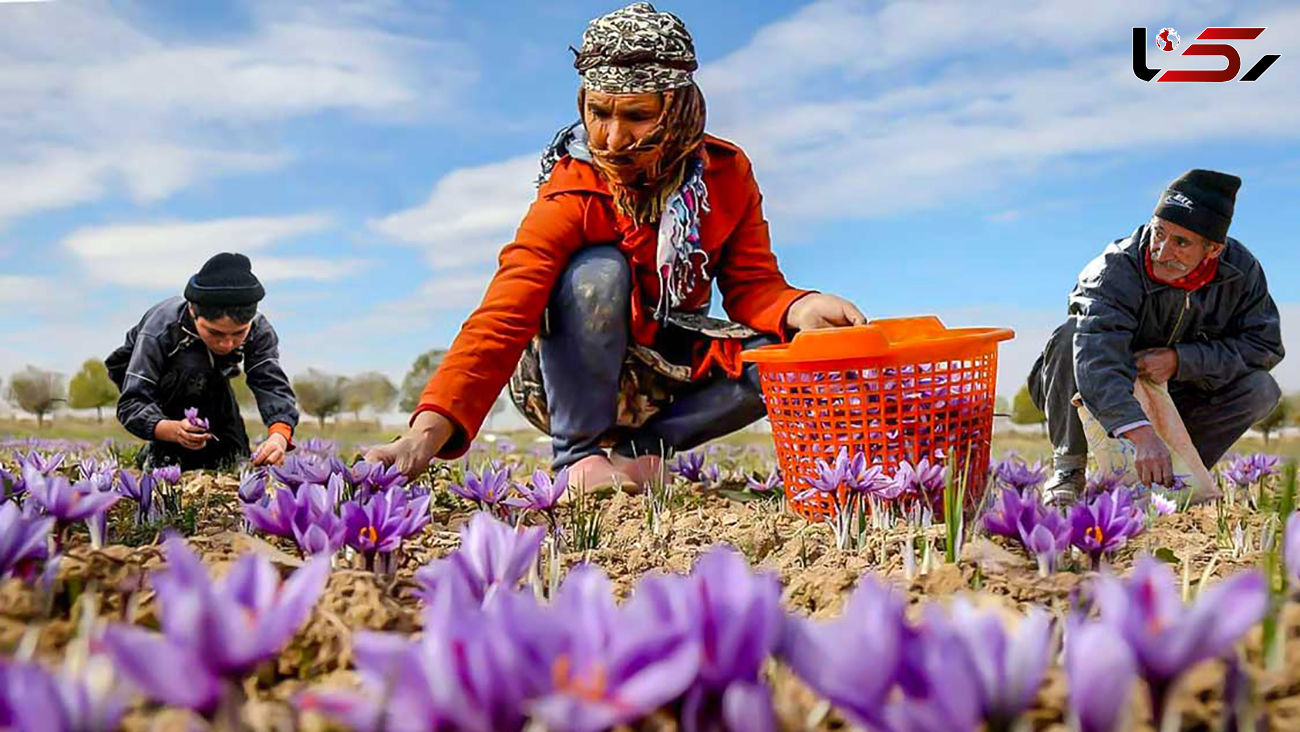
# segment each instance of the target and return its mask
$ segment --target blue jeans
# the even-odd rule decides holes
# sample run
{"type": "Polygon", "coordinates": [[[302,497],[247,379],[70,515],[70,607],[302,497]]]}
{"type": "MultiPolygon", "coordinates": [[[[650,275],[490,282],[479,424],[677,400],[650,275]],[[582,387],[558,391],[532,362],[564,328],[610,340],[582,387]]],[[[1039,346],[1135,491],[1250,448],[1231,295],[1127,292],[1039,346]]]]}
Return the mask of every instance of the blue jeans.
{"type": "MultiPolygon", "coordinates": [[[[548,408],[554,456],[553,465],[557,470],[591,455],[603,454],[601,438],[615,426],[620,377],[629,346],[630,324],[631,269],[624,255],[614,246],[595,246],[577,252],[554,287],[548,310],[547,331],[540,340],[539,356],[548,408]]],[[[747,364],[740,380],[717,376],[683,386],[662,409],[613,449],[628,457],[687,450],[751,424],[766,415],[755,365],[747,364]]],[[[777,341],[772,336],[759,336],[745,341],[746,348],[777,341]]],[[[671,351],[690,353],[686,335],[665,355],[672,359],[671,351]]]]}

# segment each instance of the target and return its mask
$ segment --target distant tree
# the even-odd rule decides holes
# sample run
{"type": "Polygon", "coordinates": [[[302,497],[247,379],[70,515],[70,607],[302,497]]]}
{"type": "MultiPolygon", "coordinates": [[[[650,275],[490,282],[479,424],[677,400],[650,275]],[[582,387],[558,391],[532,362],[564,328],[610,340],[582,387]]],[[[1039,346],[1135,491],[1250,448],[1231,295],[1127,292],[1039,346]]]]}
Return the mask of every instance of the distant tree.
{"type": "Polygon", "coordinates": [[[66,401],[66,392],[62,375],[54,372],[47,371],[31,366],[11,376],[8,394],[9,400],[21,409],[38,417],[38,428],[43,427],[45,415],[52,413],[60,402],[66,401]]]}
{"type": "Polygon", "coordinates": [[[292,385],[299,407],[304,413],[316,417],[323,432],[327,417],[335,415],[343,409],[343,392],[346,381],[344,377],[329,374],[313,369],[309,369],[304,373],[294,378],[292,385]]]}
{"type": "Polygon", "coordinates": [[[418,405],[421,393],[429,379],[441,363],[447,352],[447,349],[433,349],[422,354],[416,358],[401,384],[399,406],[404,412],[413,412],[418,405]]]}
{"type": "Polygon", "coordinates": [[[108,375],[105,363],[99,359],[92,358],[84,362],[80,371],[72,377],[68,391],[68,405],[75,409],[95,408],[97,412],[97,421],[103,423],[102,412],[103,407],[114,405],[118,399],[119,391],[108,375]]]}
{"type": "Polygon", "coordinates": [[[1010,418],[1013,423],[1025,425],[1032,424],[1040,424],[1044,435],[1046,435],[1046,416],[1034,403],[1029,393],[1027,385],[1023,385],[1014,397],[1012,405],[1010,418]]]}
{"type": "Polygon", "coordinates": [[[1264,437],[1265,447],[1269,444],[1271,433],[1278,428],[1284,425],[1289,421],[1290,413],[1290,406],[1287,398],[1282,398],[1278,403],[1274,409],[1263,419],[1258,422],[1254,425],[1256,429],[1260,430],[1264,437]]]}
{"type": "Polygon", "coordinates": [[[347,380],[343,390],[343,409],[353,413],[356,419],[360,421],[360,411],[368,406],[374,409],[376,413],[386,412],[392,408],[397,396],[397,389],[388,377],[381,373],[372,371],[360,374],[347,380]]]}
{"type": "Polygon", "coordinates": [[[230,385],[237,403],[241,408],[256,407],[256,398],[247,384],[246,375],[242,374],[230,379],[230,385]]]}

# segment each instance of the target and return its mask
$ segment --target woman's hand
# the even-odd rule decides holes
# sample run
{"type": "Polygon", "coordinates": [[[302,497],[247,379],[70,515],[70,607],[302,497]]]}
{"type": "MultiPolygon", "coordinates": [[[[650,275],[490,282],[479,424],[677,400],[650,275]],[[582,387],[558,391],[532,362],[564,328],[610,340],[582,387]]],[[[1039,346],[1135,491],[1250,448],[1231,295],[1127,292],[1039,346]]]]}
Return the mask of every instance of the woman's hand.
{"type": "Polygon", "coordinates": [[[862,325],[867,322],[867,318],[857,307],[847,300],[833,295],[810,293],[796,300],[787,311],[785,318],[785,327],[791,331],[800,331],[843,326],[862,325]]]}
{"type": "Polygon", "coordinates": [[[387,465],[396,465],[401,472],[413,479],[425,470],[438,452],[453,435],[455,428],[451,421],[437,412],[425,411],[418,414],[407,432],[394,442],[373,448],[365,453],[364,460],[372,462],[381,462],[387,465]]]}

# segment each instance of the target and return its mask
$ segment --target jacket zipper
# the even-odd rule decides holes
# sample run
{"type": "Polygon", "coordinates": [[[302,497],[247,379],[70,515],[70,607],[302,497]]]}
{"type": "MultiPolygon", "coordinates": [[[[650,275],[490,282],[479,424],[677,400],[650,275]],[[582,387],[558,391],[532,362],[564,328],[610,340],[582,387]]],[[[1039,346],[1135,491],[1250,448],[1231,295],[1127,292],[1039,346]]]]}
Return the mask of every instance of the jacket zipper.
{"type": "Polygon", "coordinates": [[[1190,291],[1185,294],[1184,305],[1176,322],[1172,333],[1166,345],[1168,347],[1172,346],[1178,334],[1182,322],[1190,306],[1190,291]]]}

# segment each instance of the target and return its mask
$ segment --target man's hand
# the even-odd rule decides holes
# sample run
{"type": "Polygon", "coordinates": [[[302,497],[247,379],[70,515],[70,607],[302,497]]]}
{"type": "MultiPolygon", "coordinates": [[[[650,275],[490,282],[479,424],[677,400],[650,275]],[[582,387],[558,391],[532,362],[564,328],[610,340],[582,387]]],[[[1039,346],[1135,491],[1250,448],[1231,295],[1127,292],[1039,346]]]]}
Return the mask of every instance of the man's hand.
{"type": "Polygon", "coordinates": [[[810,293],[796,300],[787,311],[784,324],[789,331],[802,331],[824,328],[865,324],[868,320],[857,307],[845,299],[833,295],[810,293]]]}
{"type": "Polygon", "coordinates": [[[1164,442],[1150,425],[1144,425],[1123,433],[1121,437],[1133,443],[1136,448],[1135,462],[1140,481],[1149,486],[1157,485],[1172,486],[1174,477],[1171,454],[1164,442]]]}
{"type": "Polygon", "coordinates": [[[1178,361],[1177,350],[1170,348],[1155,348],[1138,351],[1135,355],[1136,363],[1139,375],[1156,384],[1166,383],[1174,377],[1178,368],[1178,361]]]}
{"type": "Polygon", "coordinates": [[[201,450],[213,436],[202,428],[192,425],[186,420],[161,420],[155,425],[154,434],[155,438],[163,441],[176,443],[187,449],[194,450],[201,450]]]}
{"type": "Polygon", "coordinates": [[[425,470],[438,452],[453,435],[455,428],[451,421],[437,412],[425,411],[418,415],[406,433],[395,441],[385,445],[373,448],[365,454],[364,459],[371,462],[381,462],[387,465],[396,465],[402,473],[413,479],[425,470]]]}
{"type": "Polygon", "coordinates": [[[272,433],[259,447],[252,459],[253,466],[272,465],[281,465],[288,449],[287,441],[282,434],[272,433]]]}

